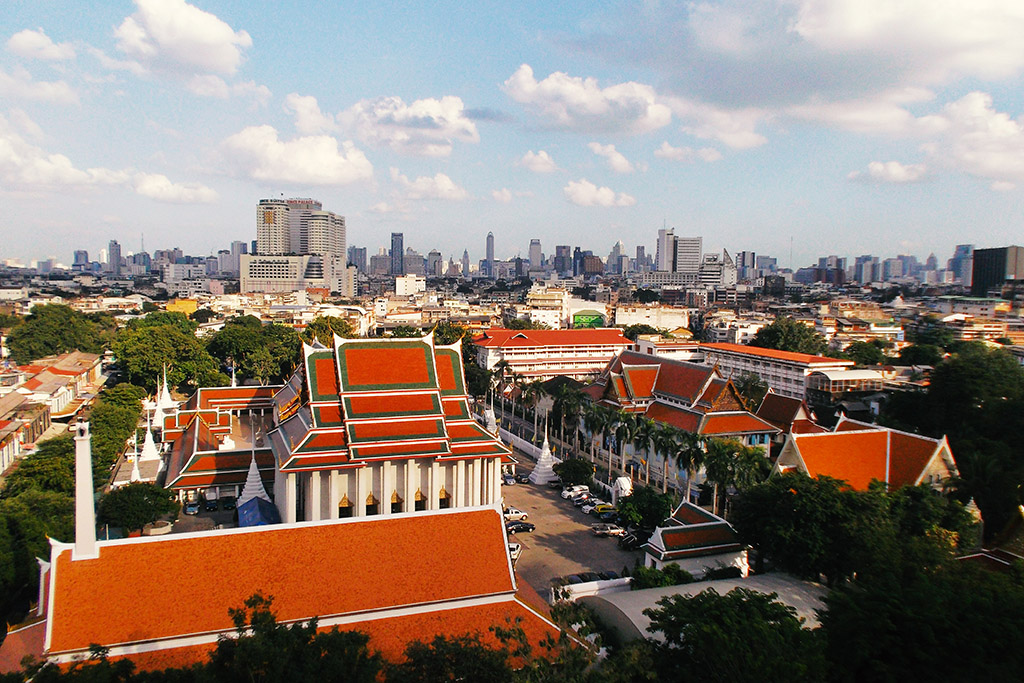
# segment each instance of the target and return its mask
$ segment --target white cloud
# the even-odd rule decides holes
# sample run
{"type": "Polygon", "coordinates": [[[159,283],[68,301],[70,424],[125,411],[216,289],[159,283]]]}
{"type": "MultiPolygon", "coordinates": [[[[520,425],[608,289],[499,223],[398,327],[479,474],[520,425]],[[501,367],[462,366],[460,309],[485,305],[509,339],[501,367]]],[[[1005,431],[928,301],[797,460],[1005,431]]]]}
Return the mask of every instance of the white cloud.
{"type": "Polygon", "coordinates": [[[75,55],[74,47],[69,43],[56,43],[41,29],[35,30],[26,29],[13,35],[6,43],[7,50],[19,56],[26,58],[58,61],[74,59],[75,55]]]}
{"type": "Polygon", "coordinates": [[[895,69],[902,72],[902,78],[924,83],[938,83],[962,76],[998,79],[1012,76],[1024,69],[1024,43],[1019,39],[1024,32],[1024,5],[1017,0],[897,0],[803,0],[789,30],[824,51],[833,54],[861,53],[884,56],[895,69]]]}
{"type": "Polygon", "coordinates": [[[596,155],[606,158],[610,169],[617,173],[632,173],[635,169],[633,165],[625,156],[618,152],[613,144],[603,145],[597,142],[590,142],[587,147],[596,155]]]}
{"type": "Polygon", "coordinates": [[[231,97],[250,97],[259,104],[263,105],[267,103],[271,97],[272,93],[266,86],[257,84],[253,80],[229,84],[220,77],[213,74],[201,74],[194,76],[186,83],[186,87],[196,95],[221,99],[227,99],[231,97]]]}
{"type": "Polygon", "coordinates": [[[218,199],[218,194],[213,190],[198,183],[186,183],[182,184],[174,183],[164,175],[160,174],[139,173],[135,175],[133,183],[135,191],[139,194],[159,201],[171,203],[212,203],[218,199]]]}
{"type": "Polygon", "coordinates": [[[400,153],[422,156],[438,157],[450,155],[454,141],[477,143],[480,139],[475,123],[467,116],[462,98],[454,96],[422,99],[407,105],[400,97],[382,97],[370,100],[362,100],[337,116],[339,124],[368,144],[388,147],[400,153]]]}
{"type": "Polygon", "coordinates": [[[435,199],[459,201],[469,198],[469,193],[465,189],[459,186],[448,176],[442,173],[437,173],[433,177],[425,176],[417,177],[414,181],[410,181],[406,176],[401,174],[398,169],[392,167],[390,170],[391,178],[402,191],[405,198],[415,200],[426,200],[435,199]]]}
{"type": "Polygon", "coordinates": [[[221,142],[221,149],[237,170],[254,179],[298,184],[321,185],[343,185],[372,178],[373,168],[367,157],[348,140],[339,145],[339,141],[329,135],[306,136],[287,141],[280,140],[276,129],[268,125],[248,127],[221,142]]]}
{"type": "Polygon", "coordinates": [[[606,132],[646,133],[663,127],[671,122],[671,110],[661,102],[652,86],[634,82],[627,82],[601,88],[596,79],[575,77],[556,71],[538,83],[531,67],[524,63],[504,83],[504,91],[516,101],[528,106],[542,116],[551,126],[588,132],[606,132]]]}
{"type": "Polygon", "coordinates": [[[380,202],[369,207],[368,211],[377,214],[406,214],[410,213],[409,207],[403,202],[392,204],[385,202],[380,202]]]}
{"type": "Polygon", "coordinates": [[[786,113],[797,118],[821,123],[841,129],[858,133],[904,136],[913,135],[926,135],[941,131],[944,124],[938,117],[930,116],[915,117],[904,105],[933,100],[934,94],[930,90],[913,87],[890,90],[853,100],[833,101],[812,100],[802,104],[789,107],[786,113]]]}
{"type": "Polygon", "coordinates": [[[626,207],[634,205],[637,199],[625,193],[617,193],[609,187],[599,187],[585,179],[581,179],[577,181],[570,181],[563,191],[567,199],[574,204],[581,206],[626,207]]]}
{"type": "Polygon", "coordinates": [[[1011,182],[1005,181],[996,181],[991,184],[991,189],[995,191],[1004,192],[1011,191],[1016,188],[1016,184],[1011,182]]]}
{"type": "Polygon", "coordinates": [[[10,121],[0,114],[0,180],[9,187],[37,190],[63,190],[96,186],[125,186],[140,195],[159,200],[180,203],[207,203],[218,199],[215,191],[196,183],[175,184],[164,175],[139,172],[131,169],[115,170],[101,167],[78,169],[66,155],[50,153],[26,141],[17,129],[37,131],[39,127],[22,113],[10,121]]]}
{"type": "Polygon", "coordinates": [[[945,131],[938,141],[925,147],[937,160],[973,175],[1004,183],[1013,183],[1024,181],[1024,117],[1013,119],[1008,114],[994,110],[992,96],[982,92],[972,92],[944,107],[940,115],[945,125],[945,131]]]}
{"type": "Polygon", "coordinates": [[[513,193],[507,188],[501,188],[503,189],[491,191],[492,196],[494,200],[500,203],[510,203],[513,198],[513,193]]]}
{"type": "Polygon", "coordinates": [[[243,50],[252,46],[252,38],[244,31],[235,31],[225,22],[212,14],[180,0],[136,0],[137,11],[125,19],[115,32],[118,49],[129,57],[140,62],[192,73],[215,73],[231,75],[235,74],[243,59],[243,50]]]}
{"type": "Polygon", "coordinates": [[[685,122],[681,130],[698,138],[716,140],[734,149],[747,149],[765,144],[768,140],[756,130],[757,126],[771,115],[766,110],[755,108],[724,108],[685,98],[672,97],[666,99],[673,112],[685,122]]]}
{"type": "Polygon", "coordinates": [[[86,49],[100,64],[104,68],[113,71],[127,71],[137,76],[143,76],[148,74],[148,69],[138,62],[134,60],[121,60],[111,57],[101,50],[94,47],[88,46],[86,49]]]}
{"type": "Polygon", "coordinates": [[[694,161],[698,159],[707,162],[714,162],[723,159],[721,152],[715,148],[707,147],[699,149],[695,149],[690,147],[674,147],[665,140],[660,147],[653,152],[656,157],[675,161],[686,162],[694,161]]]}
{"type": "Polygon", "coordinates": [[[881,162],[869,162],[867,174],[856,170],[847,175],[850,180],[860,180],[884,183],[901,184],[919,182],[927,177],[928,171],[926,164],[915,164],[905,165],[897,161],[881,162]]]}
{"type": "Polygon", "coordinates": [[[77,93],[64,81],[35,81],[26,69],[22,67],[16,67],[9,73],[0,67],[0,95],[17,99],[23,99],[50,102],[61,104],[74,104],[78,102],[77,93]]]}
{"type": "Polygon", "coordinates": [[[555,162],[546,151],[541,150],[535,154],[531,149],[516,164],[522,166],[535,173],[551,173],[559,170],[555,162]]]}
{"type": "Polygon", "coordinates": [[[301,134],[311,134],[333,132],[338,129],[338,124],[333,117],[322,112],[315,97],[311,96],[303,96],[291,92],[286,98],[283,106],[286,112],[294,115],[296,130],[301,134]]]}

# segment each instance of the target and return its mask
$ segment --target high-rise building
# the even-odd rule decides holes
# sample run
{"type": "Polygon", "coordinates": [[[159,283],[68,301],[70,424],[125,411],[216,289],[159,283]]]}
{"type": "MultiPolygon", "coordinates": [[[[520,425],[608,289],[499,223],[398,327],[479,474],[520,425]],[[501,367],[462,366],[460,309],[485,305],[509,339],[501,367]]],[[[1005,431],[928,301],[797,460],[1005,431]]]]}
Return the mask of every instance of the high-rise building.
{"type": "Polygon", "coordinates": [[[674,272],[690,274],[695,274],[699,273],[702,261],[702,237],[675,237],[675,265],[674,272]]]}
{"type": "Polygon", "coordinates": [[[470,279],[470,262],[469,257],[468,250],[464,250],[464,253],[462,259],[462,277],[467,280],[470,279]]]}
{"type": "Polygon", "coordinates": [[[316,200],[305,198],[294,198],[286,200],[272,199],[260,200],[257,209],[257,250],[260,255],[340,255],[345,253],[346,229],[344,217],[322,209],[322,204],[316,200]]]}
{"type": "Polygon", "coordinates": [[[366,273],[367,269],[367,251],[366,247],[361,247],[351,246],[348,250],[348,263],[356,267],[357,271],[361,273],[366,273]]]}
{"type": "Polygon", "coordinates": [[[964,244],[956,246],[953,256],[947,263],[947,270],[951,271],[955,279],[965,286],[969,287],[972,285],[973,257],[974,245],[970,244],[964,244]]]}
{"type": "Polygon", "coordinates": [[[391,274],[396,276],[405,274],[404,267],[404,233],[393,233],[391,235],[391,248],[389,253],[391,258],[391,274]]]}
{"type": "Polygon", "coordinates": [[[107,271],[115,276],[119,276],[121,272],[121,248],[119,244],[116,240],[110,240],[108,246],[108,264],[107,271]]]}
{"type": "Polygon", "coordinates": [[[486,256],[486,269],[485,274],[487,278],[494,279],[494,237],[493,232],[488,232],[486,239],[486,248],[485,252],[486,256]]]}
{"type": "Polygon", "coordinates": [[[674,272],[675,268],[675,259],[676,249],[674,229],[660,229],[658,232],[658,238],[655,259],[655,270],[662,272],[674,272]]]}
{"type": "Polygon", "coordinates": [[[1004,285],[1024,281],[1024,247],[1018,246],[978,249],[973,250],[973,260],[971,290],[972,296],[984,297],[994,290],[1001,290],[1004,285]]]}
{"type": "Polygon", "coordinates": [[[560,274],[572,273],[573,269],[573,263],[571,247],[568,245],[557,245],[555,248],[555,255],[553,265],[554,270],[560,274]]]}
{"type": "Polygon", "coordinates": [[[882,274],[879,258],[871,255],[862,255],[855,258],[853,279],[862,284],[879,281],[882,274]]]}
{"type": "Polygon", "coordinates": [[[435,249],[430,251],[427,256],[426,262],[426,277],[439,277],[443,275],[443,265],[444,267],[443,255],[435,249]]]}
{"type": "Polygon", "coordinates": [[[88,252],[87,250],[75,250],[74,255],[73,268],[77,270],[82,270],[89,264],[88,252]]]}
{"type": "Polygon", "coordinates": [[[540,239],[531,239],[529,250],[529,262],[530,268],[541,268],[543,264],[543,258],[540,239]]]}

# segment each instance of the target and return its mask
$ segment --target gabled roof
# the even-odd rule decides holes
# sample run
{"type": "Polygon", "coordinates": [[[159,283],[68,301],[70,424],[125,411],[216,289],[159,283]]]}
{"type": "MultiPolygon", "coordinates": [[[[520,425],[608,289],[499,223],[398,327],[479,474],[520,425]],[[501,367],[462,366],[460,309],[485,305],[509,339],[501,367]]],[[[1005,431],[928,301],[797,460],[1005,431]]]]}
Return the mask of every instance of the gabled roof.
{"type": "Polygon", "coordinates": [[[273,609],[281,623],[320,617],[320,627],[342,624],[355,629],[366,623],[373,634],[375,621],[409,619],[402,631],[428,641],[449,617],[468,631],[487,631],[495,615],[509,613],[526,618],[534,632],[551,624],[516,600],[516,585],[508,555],[503,520],[499,508],[457,509],[349,519],[98,542],[99,558],[71,561],[71,544],[53,543],[47,646],[51,656],[87,652],[91,642],[109,646],[112,656],[215,643],[219,634],[234,631],[227,609],[239,606],[255,592],[274,595],[273,609]],[[175,577],[172,589],[150,592],[141,603],[136,592],[124,590],[124,577],[156,574],[175,577]],[[183,572],[183,558],[220,558],[231,563],[231,571],[220,561],[191,561],[183,572]],[[488,605],[467,622],[457,610],[488,605]]]}
{"type": "Polygon", "coordinates": [[[734,529],[724,519],[688,502],[684,502],[676,510],[656,531],[644,548],[646,552],[657,557],[660,561],[668,561],[740,551],[743,547],[734,529]]]}
{"type": "Polygon", "coordinates": [[[823,427],[814,423],[811,417],[811,412],[803,400],[776,394],[773,390],[769,389],[756,413],[758,417],[768,422],[786,433],[818,433],[828,431],[823,427]]]}
{"type": "Polygon", "coordinates": [[[584,345],[619,345],[629,347],[633,342],[623,336],[621,328],[597,328],[554,330],[513,330],[502,328],[490,328],[472,340],[474,344],[485,348],[584,345]]]}

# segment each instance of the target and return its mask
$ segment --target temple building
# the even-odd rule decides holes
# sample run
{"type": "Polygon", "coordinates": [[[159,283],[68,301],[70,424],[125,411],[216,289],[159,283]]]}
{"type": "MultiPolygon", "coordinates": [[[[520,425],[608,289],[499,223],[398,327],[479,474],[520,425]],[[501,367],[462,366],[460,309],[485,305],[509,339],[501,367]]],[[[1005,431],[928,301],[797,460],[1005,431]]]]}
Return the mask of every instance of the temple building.
{"type": "Polygon", "coordinates": [[[302,364],[285,385],[274,387],[229,387],[200,389],[189,401],[163,419],[163,439],[172,442],[165,484],[185,499],[214,486],[221,495],[239,495],[253,462],[285,523],[497,504],[501,500],[500,483],[502,461],[509,462],[510,452],[495,435],[476,423],[470,412],[459,345],[435,346],[432,336],[415,339],[335,339],[332,347],[304,346],[302,364]]]}

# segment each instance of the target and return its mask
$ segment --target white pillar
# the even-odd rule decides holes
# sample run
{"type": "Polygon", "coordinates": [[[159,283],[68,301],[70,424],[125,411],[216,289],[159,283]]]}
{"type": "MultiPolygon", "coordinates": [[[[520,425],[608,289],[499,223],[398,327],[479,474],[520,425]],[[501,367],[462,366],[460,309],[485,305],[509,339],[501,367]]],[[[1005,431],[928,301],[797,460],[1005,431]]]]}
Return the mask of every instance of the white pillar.
{"type": "Polygon", "coordinates": [[[296,507],[297,503],[296,496],[296,487],[297,485],[295,473],[288,473],[285,482],[285,523],[296,523],[296,507]]]}
{"type": "Polygon", "coordinates": [[[465,474],[465,460],[458,460],[456,466],[454,476],[454,486],[453,484],[454,494],[453,507],[465,507],[466,504],[465,499],[466,479],[465,474]]]}
{"type": "Polygon", "coordinates": [[[428,502],[426,506],[428,510],[435,510],[439,509],[439,494],[441,485],[440,480],[440,467],[438,462],[434,460],[431,465],[428,477],[429,481],[428,502]]]}
{"type": "Polygon", "coordinates": [[[391,515],[391,504],[392,494],[395,490],[395,472],[389,460],[385,460],[382,464],[381,477],[381,492],[379,508],[380,513],[386,515],[391,515]]]}
{"type": "Polygon", "coordinates": [[[354,474],[356,486],[355,487],[355,516],[360,517],[366,516],[366,500],[367,492],[365,483],[366,475],[369,471],[369,467],[364,467],[356,470],[354,474]]]}
{"type": "Polygon", "coordinates": [[[329,475],[328,482],[328,519],[335,519],[339,518],[340,493],[340,473],[336,470],[332,470],[329,475]]]}
{"type": "Polygon", "coordinates": [[[408,512],[415,511],[415,497],[419,476],[419,467],[418,460],[412,459],[408,459],[405,463],[405,483],[404,487],[405,491],[403,507],[403,511],[408,512]]]}
{"type": "Polygon", "coordinates": [[[469,505],[476,506],[480,505],[481,483],[481,462],[478,458],[470,461],[470,496],[469,505]]]}
{"type": "Polygon", "coordinates": [[[307,513],[306,517],[307,521],[319,521],[321,518],[321,475],[320,471],[315,470],[309,473],[309,480],[307,498],[307,513]]]}
{"type": "Polygon", "coordinates": [[[98,558],[94,501],[93,473],[91,451],[91,439],[88,422],[80,422],[76,424],[74,440],[75,444],[75,515],[76,541],[72,556],[73,560],[98,558]]]}

